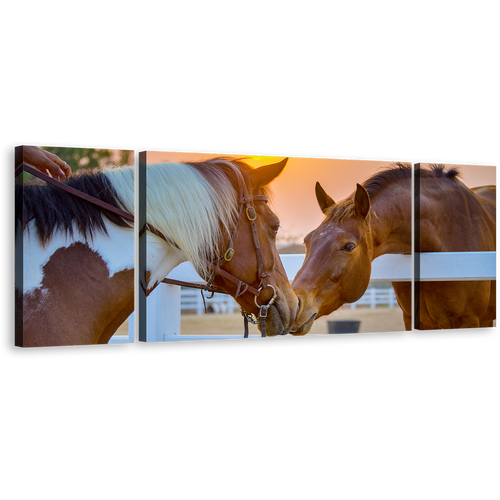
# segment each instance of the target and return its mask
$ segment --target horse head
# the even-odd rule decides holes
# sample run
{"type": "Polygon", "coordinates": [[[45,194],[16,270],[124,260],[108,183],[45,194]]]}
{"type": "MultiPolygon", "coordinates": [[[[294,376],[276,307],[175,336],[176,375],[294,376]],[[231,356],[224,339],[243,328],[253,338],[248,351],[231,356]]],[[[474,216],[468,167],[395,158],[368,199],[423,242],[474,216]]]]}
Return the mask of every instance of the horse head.
{"type": "Polygon", "coordinates": [[[371,271],[371,264],[373,249],[373,240],[370,227],[370,199],[364,187],[358,184],[355,193],[349,198],[337,204],[324,190],[318,182],[316,188],[316,196],[320,207],[326,217],[319,227],[312,231],[305,237],[306,257],[291,286],[299,299],[299,311],[291,331],[294,335],[302,335],[309,332],[315,319],[329,314],[344,304],[357,301],[364,293],[368,287],[371,271]]]}
{"type": "Polygon", "coordinates": [[[244,186],[239,185],[239,214],[231,234],[225,243],[223,255],[218,259],[220,268],[234,278],[236,282],[224,273],[216,272],[212,283],[232,295],[245,313],[252,314],[258,317],[264,305],[266,317],[265,322],[267,335],[284,335],[289,333],[296,315],[298,304],[297,298],[292,289],[280,259],[276,245],[276,238],[280,225],[279,219],[268,206],[267,187],[283,170],[288,160],[287,158],[278,163],[266,165],[253,170],[240,161],[238,166],[244,179],[244,186]],[[248,288],[253,288],[258,294],[248,292],[248,288]]]}

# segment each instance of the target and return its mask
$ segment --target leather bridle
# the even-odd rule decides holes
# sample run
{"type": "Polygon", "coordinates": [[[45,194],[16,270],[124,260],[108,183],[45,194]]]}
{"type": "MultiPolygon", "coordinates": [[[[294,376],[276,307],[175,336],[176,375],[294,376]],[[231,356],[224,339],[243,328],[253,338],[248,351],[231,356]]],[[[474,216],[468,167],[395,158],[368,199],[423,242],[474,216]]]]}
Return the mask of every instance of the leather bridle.
{"type": "MultiPolygon", "coordinates": [[[[244,338],[248,338],[248,322],[260,325],[262,338],[267,336],[266,325],[266,320],[270,306],[275,302],[277,295],[275,287],[268,282],[270,276],[264,263],[256,223],[257,213],[251,202],[268,202],[268,197],[264,195],[258,195],[250,196],[246,185],[243,179],[238,177],[239,185],[239,207],[238,216],[226,250],[221,258],[216,259],[215,263],[207,261],[207,267],[215,273],[206,285],[196,285],[191,283],[165,278],[162,282],[172,284],[197,288],[215,293],[229,293],[212,284],[216,274],[236,285],[235,299],[248,292],[254,295],[254,301],[259,311],[257,319],[253,313],[248,313],[241,309],[244,320],[244,338]],[[232,259],[235,253],[233,242],[244,213],[250,225],[253,243],[257,258],[257,275],[259,284],[256,288],[238,278],[221,268],[224,264],[232,259]],[[273,297],[265,304],[259,304],[258,298],[262,290],[267,287],[273,288],[273,297]]],[[[152,232],[170,244],[173,244],[165,236],[155,229],[152,232]]],[[[146,229],[151,230],[151,225],[146,229]]]]}
{"type": "Polygon", "coordinates": [[[244,338],[248,337],[248,320],[254,324],[260,323],[261,333],[262,338],[266,336],[266,326],[265,321],[267,317],[269,308],[275,301],[277,294],[275,287],[267,282],[271,276],[267,270],[263,258],[256,223],[257,213],[251,202],[268,202],[267,196],[259,195],[250,196],[245,184],[242,187],[239,203],[240,207],[237,221],[231,237],[229,246],[223,257],[224,261],[230,261],[234,255],[234,250],[232,246],[234,236],[238,228],[244,210],[246,217],[250,224],[253,242],[257,258],[257,277],[259,281],[258,290],[223,270],[218,266],[211,263],[210,268],[216,273],[224,277],[237,284],[237,288],[235,298],[248,292],[253,294],[255,304],[259,310],[258,321],[254,320],[253,314],[242,311],[245,323],[245,329],[244,338]],[[273,297],[265,304],[259,304],[258,299],[261,291],[267,287],[271,287],[273,291],[273,297]]]}
{"type": "MultiPolygon", "coordinates": [[[[228,293],[211,283],[217,274],[236,285],[235,299],[246,293],[251,293],[254,297],[254,302],[260,311],[257,320],[253,313],[248,313],[242,310],[242,314],[244,318],[244,338],[248,338],[248,322],[260,325],[262,337],[266,337],[266,320],[270,306],[274,303],[277,296],[276,288],[267,281],[271,276],[268,272],[264,263],[256,223],[257,213],[251,202],[268,202],[267,196],[261,195],[250,196],[246,185],[243,179],[238,178],[239,184],[239,211],[235,226],[231,235],[228,247],[223,256],[218,258],[215,263],[207,261],[207,266],[215,273],[205,285],[200,285],[192,283],[165,278],[162,282],[181,286],[186,286],[216,293],[228,293]],[[237,278],[220,267],[230,261],[234,255],[233,241],[244,213],[250,224],[253,242],[257,258],[259,284],[257,288],[237,278]],[[258,299],[261,291],[267,287],[271,287],[273,291],[273,297],[265,304],[259,304],[258,299]]],[[[80,191],[49,176],[24,163],[14,171],[16,178],[23,170],[44,181],[73,195],[118,215],[134,223],[134,216],[121,209],[80,191]]],[[[150,224],[146,224],[139,234],[150,231],[170,245],[178,246],[150,224]]]]}

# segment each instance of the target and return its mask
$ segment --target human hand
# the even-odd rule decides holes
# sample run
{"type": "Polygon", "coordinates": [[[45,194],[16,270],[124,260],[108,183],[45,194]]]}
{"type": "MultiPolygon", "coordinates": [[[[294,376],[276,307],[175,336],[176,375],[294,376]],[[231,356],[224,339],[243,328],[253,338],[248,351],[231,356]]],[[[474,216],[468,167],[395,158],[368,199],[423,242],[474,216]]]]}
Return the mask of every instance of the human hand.
{"type": "Polygon", "coordinates": [[[54,179],[63,180],[71,176],[71,167],[57,156],[38,147],[32,146],[24,146],[23,148],[24,162],[36,168],[43,173],[49,173],[54,179]]]}

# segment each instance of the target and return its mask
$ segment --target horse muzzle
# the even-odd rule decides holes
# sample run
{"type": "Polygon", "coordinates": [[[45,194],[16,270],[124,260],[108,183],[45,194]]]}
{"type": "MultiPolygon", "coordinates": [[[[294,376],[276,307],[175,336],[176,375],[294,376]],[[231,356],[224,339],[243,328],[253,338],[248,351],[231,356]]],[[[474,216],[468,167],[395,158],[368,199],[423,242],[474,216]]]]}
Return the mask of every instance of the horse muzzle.
{"type": "Polygon", "coordinates": [[[292,335],[299,336],[307,334],[311,329],[314,321],[316,319],[317,313],[313,313],[309,318],[308,320],[298,326],[296,321],[294,325],[291,329],[290,332],[292,335]]]}
{"type": "Polygon", "coordinates": [[[311,329],[314,321],[318,315],[318,310],[314,308],[312,304],[307,300],[307,296],[305,297],[297,294],[298,302],[298,307],[295,319],[289,332],[293,335],[304,335],[308,333],[311,329]]]}

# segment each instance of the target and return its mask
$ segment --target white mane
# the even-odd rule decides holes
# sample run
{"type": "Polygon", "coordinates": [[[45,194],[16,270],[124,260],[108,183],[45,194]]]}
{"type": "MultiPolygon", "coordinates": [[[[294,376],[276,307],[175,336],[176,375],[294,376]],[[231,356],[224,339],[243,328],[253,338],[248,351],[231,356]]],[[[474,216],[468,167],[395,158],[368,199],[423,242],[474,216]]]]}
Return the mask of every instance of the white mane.
{"type": "MultiPolygon", "coordinates": [[[[147,165],[146,178],[147,187],[146,208],[146,221],[175,243],[203,278],[207,278],[208,272],[206,261],[213,261],[223,253],[222,243],[227,240],[234,228],[238,212],[237,195],[229,179],[217,168],[216,163],[224,163],[232,168],[236,175],[242,176],[239,169],[230,162],[218,159],[205,177],[197,168],[188,164],[180,163],[163,163],[147,165]]],[[[133,169],[111,169],[106,172],[124,203],[124,209],[132,213],[134,205],[133,192],[133,169]]]]}

